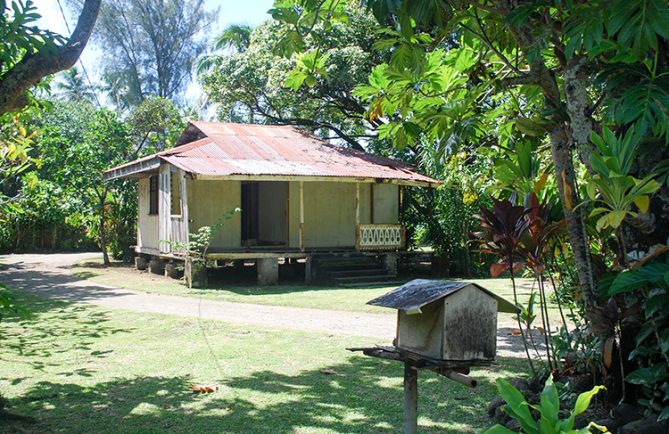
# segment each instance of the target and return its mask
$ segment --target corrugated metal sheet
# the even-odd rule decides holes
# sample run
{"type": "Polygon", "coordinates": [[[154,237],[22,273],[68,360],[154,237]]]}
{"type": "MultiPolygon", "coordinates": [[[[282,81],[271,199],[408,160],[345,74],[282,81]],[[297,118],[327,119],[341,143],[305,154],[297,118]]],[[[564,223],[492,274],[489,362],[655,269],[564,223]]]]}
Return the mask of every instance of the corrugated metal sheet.
{"type": "Polygon", "coordinates": [[[411,166],[405,163],[339,146],[328,144],[315,137],[290,126],[275,126],[244,124],[201,122],[192,122],[188,127],[178,142],[182,144],[172,149],[160,152],[156,156],[186,171],[197,175],[221,177],[238,175],[257,176],[306,176],[372,178],[393,180],[436,185],[441,183],[429,177],[414,172],[411,166]]]}
{"type": "Polygon", "coordinates": [[[367,303],[367,304],[376,306],[392,308],[405,311],[417,311],[422,307],[439,299],[450,295],[469,285],[473,285],[497,299],[499,312],[514,313],[518,313],[518,308],[511,303],[488,290],[474,283],[461,281],[431,280],[425,279],[415,279],[367,303]]]}

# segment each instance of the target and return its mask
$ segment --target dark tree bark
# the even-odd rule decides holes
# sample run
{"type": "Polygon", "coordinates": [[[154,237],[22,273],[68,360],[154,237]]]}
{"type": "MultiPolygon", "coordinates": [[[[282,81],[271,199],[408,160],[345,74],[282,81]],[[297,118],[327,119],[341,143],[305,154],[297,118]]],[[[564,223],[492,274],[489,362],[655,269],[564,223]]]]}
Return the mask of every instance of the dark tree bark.
{"type": "Polygon", "coordinates": [[[27,103],[26,91],[39,82],[43,77],[72,67],[77,61],[88,41],[96,21],[102,0],[86,0],[74,31],[66,44],[50,52],[41,52],[28,54],[0,78],[0,114],[19,110],[27,103]]]}

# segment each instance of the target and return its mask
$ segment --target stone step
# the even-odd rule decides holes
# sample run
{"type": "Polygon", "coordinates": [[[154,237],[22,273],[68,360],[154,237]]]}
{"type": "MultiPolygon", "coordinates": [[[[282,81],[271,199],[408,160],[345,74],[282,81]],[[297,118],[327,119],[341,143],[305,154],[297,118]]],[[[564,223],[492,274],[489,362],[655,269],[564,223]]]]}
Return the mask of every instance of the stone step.
{"type": "Polygon", "coordinates": [[[389,274],[383,267],[378,266],[378,268],[368,268],[362,269],[342,270],[330,271],[326,272],[333,278],[348,277],[360,276],[383,275],[389,274]]]}
{"type": "Polygon", "coordinates": [[[403,284],[404,282],[392,279],[387,280],[366,282],[362,282],[342,283],[337,285],[344,288],[350,288],[373,287],[386,287],[399,286],[403,284]]]}
{"type": "Polygon", "coordinates": [[[386,274],[376,275],[351,276],[349,277],[338,277],[333,279],[336,284],[359,283],[365,283],[381,281],[394,279],[397,277],[391,274],[387,273],[386,274]]]}

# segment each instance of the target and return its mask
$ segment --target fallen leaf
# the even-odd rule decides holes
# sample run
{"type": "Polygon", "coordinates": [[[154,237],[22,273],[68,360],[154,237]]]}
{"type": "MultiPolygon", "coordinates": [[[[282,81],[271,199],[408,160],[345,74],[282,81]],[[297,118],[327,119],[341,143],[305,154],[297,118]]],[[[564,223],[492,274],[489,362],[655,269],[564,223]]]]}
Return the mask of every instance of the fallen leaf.
{"type": "Polygon", "coordinates": [[[211,393],[215,391],[218,387],[214,385],[193,385],[192,388],[193,391],[201,393],[211,393]]]}
{"type": "Polygon", "coordinates": [[[331,375],[337,375],[337,372],[333,370],[329,369],[324,369],[320,371],[322,374],[331,375]]]}
{"type": "Polygon", "coordinates": [[[520,335],[521,333],[521,331],[517,329],[512,330],[509,334],[508,332],[508,335],[520,335]]]}

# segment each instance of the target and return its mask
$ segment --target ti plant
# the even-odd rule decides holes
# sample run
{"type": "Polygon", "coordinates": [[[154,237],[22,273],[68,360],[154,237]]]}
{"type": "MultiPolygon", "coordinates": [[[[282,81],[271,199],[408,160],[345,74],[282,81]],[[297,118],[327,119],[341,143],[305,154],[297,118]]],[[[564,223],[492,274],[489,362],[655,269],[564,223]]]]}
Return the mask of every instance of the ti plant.
{"type": "MultiPolygon", "coordinates": [[[[545,274],[547,266],[547,259],[553,250],[553,241],[564,227],[564,221],[550,222],[550,207],[539,202],[535,193],[531,192],[527,197],[527,206],[516,205],[510,200],[494,200],[492,210],[481,208],[481,213],[476,216],[480,222],[482,231],[473,234],[479,239],[481,252],[492,254],[499,258],[498,262],[491,265],[490,273],[494,278],[509,270],[511,277],[515,304],[521,308],[521,314],[516,317],[532,372],[536,374],[528,348],[528,336],[531,341],[531,332],[527,320],[527,337],[520,321],[524,313],[528,321],[531,309],[533,314],[535,299],[538,297],[548,367],[551,371],[557,367],[557,360],[552,344],[550,319],[547,308],[548,302],[545,274]],[[522,267],[527,267],[533,273],[539,288],[537,295],[533,295],[527,307],[523,309],[518,302],[515,275],[522,267]]],[[[559,304],[559,297],[555,294],[559,304]]],[[[532,345],[536,348],[532,339],[532,345]]]]}
{"type": "MultiPolygon", "coordinates": [[[[497,277],[506,271],[510,271],[515,306],[519,306],[515,277],[515,273],[524,266],[519,255],[519,246],[522,237],[528,229],[529,223],[527,217],[529,210],[523,206],[516,206],[509,200],[499,200],[493,199],[493,205],[492,209],[481,208],[480,213],[474,216],[480,221],[482,230],[473,234],[479,239],[481,252],[494,255],[499,258],[498,262],[491,264],[490,272],[493,277],[497,277]]],[[[516,316],[528,361],[533,374],[537,375],[529,352],[528,341],[522,326],[520,317],[516,316]]]]}
{"type": "MultiPolygon", "coordinates": [[[[519,423],[522,428],[521,432],[527,434],[589,434],[593,432],[591,428],[597,429],[603,432],[607,432],[606,428],[597,425],[591,422],[587,427],[580,429],[574,429],[575,418],[586,411],[592,399],[605,386],[596,386],[588,392],[581,393],[576,400],[574,407],[566,419],[560,419],[560,402],[557,388],[549,375],[540,397],[540,405],[533,405],[528,403],[521,392],[508,382],[502,379],[497,381],[498,391],[507,404],[504,408],[505,412],[519,423]],[[538,420],[534,417],[531,410],[535,410],[539,415],[538,420]]],[[[484,434],[511,434],[516,432],[498,424],[485,431],[484,434]]]]}

